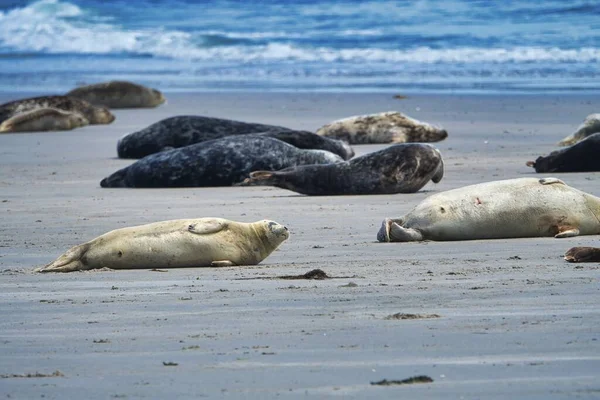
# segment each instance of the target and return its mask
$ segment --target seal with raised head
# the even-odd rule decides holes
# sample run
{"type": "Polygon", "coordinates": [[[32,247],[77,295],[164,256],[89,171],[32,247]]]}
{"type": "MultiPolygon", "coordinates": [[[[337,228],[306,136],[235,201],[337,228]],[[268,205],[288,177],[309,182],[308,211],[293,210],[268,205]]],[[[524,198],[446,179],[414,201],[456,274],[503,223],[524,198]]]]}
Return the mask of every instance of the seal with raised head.
{"type": "Polygon", "coordinates": [[[164,221],[139,226],[123,228],[111,231],[83,244],[73,247],[53,262],[35,270],[37,272],[68,272],[103,268],[120,269],[139,269],[223,266],[244,265],[255,265],[261,262],[289,237],[288,228],[273,221],[263,220],[252,223],[237,222],[219,218],[201,218],[164,221]]]}
{"type": "Polygon", "coordinates": [[[592,247],[574,247],[565,252],[564,259],[569,262],[577,263],[584,262],[600,262],[600,248],[592,247]]]}
{"type": "Polygon", "coordinates": [[[267,185],[283,188],[307,195],[348,195],[413,193],[419,190],[431,180],[436,184],[442,179],[444,170],[442,157],[439,151],[431,145],[425,144],[398,144],[379,151],[367,154],[344,162],[326,165],[303,165],[289,168],[279,171],[256,171],[251,173],[249,178],[244,181],[241,185],[267,185]]]}
{"type": "Polygon", "coordinates": [[[558,172],[587,172],[600,171],[600,133],[596,133],[569,147],[551,152],[550,154],[544,157],[539,157],[535,161],[528,161],[526,165],[534,168],[537,173],[558,172]]]}
{"type": "Polygon", "coordinates": [[[144,187],[148,188],[226,186],[241,182],[253,170],[278,170],[296,165],[332,163],[343,161],[339,156],[324,150],[302,150],[274,138],[248,135],[230,137],[203,142],[180,148],[153,154],[139,160],[129,166],[118,171],[101,181],[101,187],[144,187]]]}
{"type": "Polygon", "coordinates": [[[0,122],[24,112],[30,111],[41,108],[52,108],[68,112],[74,112],[78,113],[87,119],[90,124],[109,124],[114,121],[115,117],[109,110],[103,107],[97,107],[83,100],[72,97],[64,96],[42,96],[40,97],[28,98],[14,101],[0,105],[0,122]]]}
{"type": "Polygon", "coordinates": [[[385,218],[376,238],[381,242],[400,242],[430,240],[441,241],[554,236],[558,238],[600,234],[600,198],[575,189],[556,178],[520,178],[483,183],[464,187],[432,195],[424,200],[405,216],[397,219],[385,218]]]}
{"type": "Polygon", "coordinates": [[[86,118],[78,113],[61,111],[61,110],[50,108],[42,108],[18,114],[6,120],[0,124],[0,133],[19,132],[53,131],[58,130],[70,130],[79,127],[85,126],[89,124],[86,118]]]}
{"type": "Polygon", "coordinates": [[[127,81],[109,81],[90,85],[82,86],[72,90],[65,95],[78,98],[95,105],[111,108],[149,108],[156,107],[164,103],[166,99],[160,91],[127,81]]]}
{"type": "Polygon", "coordinates": [[[592,114],[587,116],[583,123],[579,126],[575,132],[561,140],[558,144],[560,146],[570,146],[586,138],[587,137],[596,133],[600,133],[600,114],[592,114]]]}
{"type": "Polygon", "coordinates": [[[141,158],[159,152],[234,135],[257,134],[276,138],[299,148],[306,149],[317,149],[326,150],[337,154],[344,159],[350,159],[355,153],[346,142],[321,137],[311,132],[291,130],[283,127],[200,116],[176,116],[159,121],[139,131],[128,134],[122,137],[117,144],[117,153],[120,158],[141,158]]]}
{"type": "Polygon", "coordinates": [[[445,139],[448,135],[447,131],[441,128],[409,117],[399,112],[390,111],[377,114],[355,116],[335,121],[318,129],[316,134],[343,140],[351,144],[399,143],[418,142],[437,142],[445,139]]]}

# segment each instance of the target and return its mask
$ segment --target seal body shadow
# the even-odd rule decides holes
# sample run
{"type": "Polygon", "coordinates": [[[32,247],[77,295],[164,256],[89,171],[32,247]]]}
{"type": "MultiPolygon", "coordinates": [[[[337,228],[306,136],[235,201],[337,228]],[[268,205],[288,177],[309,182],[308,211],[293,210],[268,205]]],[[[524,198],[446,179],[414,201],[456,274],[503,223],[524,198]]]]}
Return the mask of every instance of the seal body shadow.
{"type": "Polygon", "coordinates": [[[101,268],[122,269],[135,269],[245,265],[258,264],[290,236],[287,228],[273,221],[264,220],[251,223],[243,223],[217,218],[202,218],[198,219],[163,221],[145,225],[114,230],[86,243],[74,247],[50,264],[35,270],[37,272],[68,272],[101,268]]]}
{"type": "Polygon", "coordinates": [[[600,133],[596,133],[567,148],[555,151],[544,157],[538,157],[535,162],[529,161],[527,165],[534,168],[538,173],[557,172],[587,172],[600,171],[600,133]]]}
{"type": "Polygon", "coordinates": [[[327,165],[306,165],[289,168],[279,171],[254,171],[241,185],[265,185],[283,188],[307,195],[351,195],[413,193],[419,190],[431,180],[436,183],[442,179],[444,171],[442,156],[439,151],[429,144],[398,144],[379,151],[367,154],[344,162],[327,165]]]}
{"type": "Polygon", "coordinates": [[[441,241],[531,237],[554,237],[559,238],[600,234],[600,198],[591,195],[568,186],[556,178],[521,178],[501,181],[497,181],[468,186],[429,196],[406,215],[397,219],[385,218],[376,238],[382,242],[431,240],[441,241]]]}

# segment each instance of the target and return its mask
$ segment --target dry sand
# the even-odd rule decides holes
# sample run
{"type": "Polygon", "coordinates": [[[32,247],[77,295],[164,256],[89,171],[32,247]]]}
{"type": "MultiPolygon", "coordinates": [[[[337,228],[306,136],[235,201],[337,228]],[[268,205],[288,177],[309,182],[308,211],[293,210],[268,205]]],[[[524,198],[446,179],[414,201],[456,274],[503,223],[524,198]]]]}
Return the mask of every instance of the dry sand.
{"type": "MultiPolygon", "coordinates": [[[[399,101],[390,94],[168,94],[169,104],[152,110],[115,110],[117,119],[112,125],[87,127],[69,132],[0,135],[0,398],[9,398],[259,398],[450,398],[523,399],[596,398],[600,396],[600,289],[598,264],[567,264],[561,257],[572,245],[599,245],[598,236],[438,243],[379,244],[374,241],[383,217],[403,215],[429,194],[473,183],[534,175],[524,163],[550,151],[589,114],[600,110],[598,96],[414,96],[399,101]],[[132,161],[116,159],[116,139],[168,116],[190,114],[213,116],[313,130],[339,117],[398,109],[417,119],[444,125],[450,136],[438,145],[446,162],[446,174],[440,185],[429,184],[417,194],[331,197],[305,197],[281,189],[258,187],[145,190],[100,189],[99,180],[132,161]],[[269,218],[288,225],[292,237],[259,266],[151,271],[101,271],[64,274],[31,274],[32,268],[49,262],[69,248],[115,228],[168,219],[211,216],[247,221],[269,218]],[[319,281],[271,279],[278,276],[301,274],[316,268],[339,278],[319,281]],[[429,375],[434,383],[394,386],[371,386],[372,381],[405,379],[417,375],[429,375]],[[395,313],[438,314],[438,319],[385,319],[395,313]],[[58,370],[63,377],[19,377],[28,374],[51,374],[58,370]]],[[[600,173],[560,174],[569,185],[600,196],[600,173]]],[[[383,146],[358,146],[359,155],[383,146]]],[[[24,95],[2,94],[0,103],[24,95]]]]}

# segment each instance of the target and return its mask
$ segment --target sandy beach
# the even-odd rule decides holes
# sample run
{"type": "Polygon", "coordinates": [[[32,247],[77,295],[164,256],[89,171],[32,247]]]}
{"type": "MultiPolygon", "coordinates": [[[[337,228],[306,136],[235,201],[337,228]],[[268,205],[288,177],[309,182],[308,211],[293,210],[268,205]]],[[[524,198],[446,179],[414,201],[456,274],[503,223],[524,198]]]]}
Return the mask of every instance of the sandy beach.
{"type": "MultiPolygon", "coordinates": [[[[376,234],[384,217],[400,217],[430,194],[480,182],[536,175],[525,163],[558,148],[556,143],[575,129],[589,113],[600,112],[600,98],[592,95],[432,95],[393,99],[393,94],[235,93],[166,93],[169,103],[156,109],[116,110],[114,124],[90,126],[72,131],[0,135],[0,397],[15,399],[200,398],[389,398],[584,399],[600,397],[600,277],[598,264],[569,264],[561,258],[571,246],[600,245],[598,236],[388,244],[376,243],[376,234]],[[439,184],[430,183],[416,194],[324,197],[309,197],[273,187],[234,187],[181,189],[101,189],[100,180],[133,161],[116,159],[117,138],[172,115],[202,115],[312,130],[341,117],[393,110],[401,111],[417,119],[444,126],[450,137],[437,145],[445,159],[445,176],[439,184]],[[33,274],[33,268],[50,262],[68,249],[113,229],[169,219],[213,216],[248,222],[269,218],[289,227],[292,237],[258,266],[134,271],[95,271],[64,274],[33,274]],[[430,376],[433,383],[377,387],[370,382],[403,379],[420,375],[430,376]],[[277,277],[303,274],[319,267],[334,280],[290,280],[277,277]],[[397,313],[421,314],[431,318],[385,319],[397,313]],[[25,377],[29,374],[53,375],[59,376],[25,377]]],[[[553,174],[572,186],[600,197],[600,173],[553,174]]],[[[35,94],[0,93],[0,103],[35,94]]],[[[355,146],[358,155],[378,150],[384,145],[355,146]]]]}

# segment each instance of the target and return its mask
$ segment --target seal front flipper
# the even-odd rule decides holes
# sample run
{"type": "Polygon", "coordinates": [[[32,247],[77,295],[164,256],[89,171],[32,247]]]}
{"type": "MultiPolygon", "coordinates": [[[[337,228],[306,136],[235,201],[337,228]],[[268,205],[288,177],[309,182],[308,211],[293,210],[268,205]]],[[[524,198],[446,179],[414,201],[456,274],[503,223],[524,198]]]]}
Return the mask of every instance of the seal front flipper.
{"type": "Polygon", "coordinates": [[[211,267],[222,267],[235,266],[236,264],[229,260],[220,260],[216,261],[212,261],[211,263],[211,267]]]}
{"type": "Polygon", "coordinates": [[[564,258],[566,261],[575,263],[580,262],[600,262],[600,248],[588,247],[574,247],[565,252],[564,258]]]}
{"type": "Polygon", "coordinates": [[[201,235],[210,234],[216,233],[224,229],[227,225],[226,221],[215,219],[207,219],[188,225],[188,231],[192,233],[201,235]]]}
{"type": "Polygon", "coordinates": [[[566,185],[563,181],[557,178],[551,177],[547,177],[549,178],[543,178],[539,179],[539,183],[543,185],[555,184],[559,184],[566,185]]]}
{"type": "Polygon", "coordinates": [[[43,267],[36,268],[34,272],[46,273],[47,272],[71,272],[79,270],[85,270],[90,269],[85,266],[81,260],[89,248],[89,243],[79,245],[72,248],[53,262],[43,267]]]}

